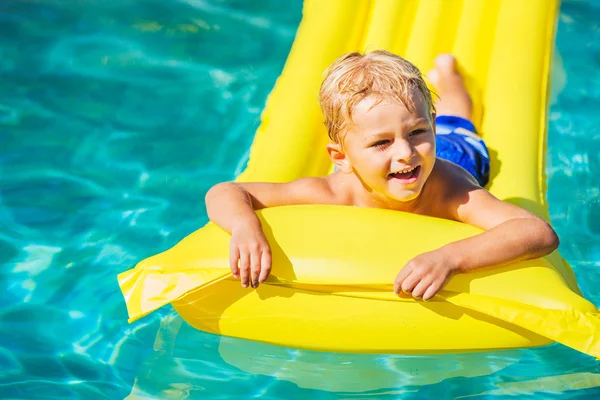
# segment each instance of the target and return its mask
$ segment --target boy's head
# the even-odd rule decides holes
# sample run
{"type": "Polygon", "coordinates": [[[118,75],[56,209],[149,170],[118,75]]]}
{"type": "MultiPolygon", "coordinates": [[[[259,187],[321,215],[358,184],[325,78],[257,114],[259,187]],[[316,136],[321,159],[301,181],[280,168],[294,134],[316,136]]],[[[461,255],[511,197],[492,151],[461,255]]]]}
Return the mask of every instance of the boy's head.
{"type": "Polygon", "coordinates": [[[383,50],[377,50],[363,54],[356,52],[346,54],[336,60],[328,69],[320,89],[319,99],[331,142],[340,144],[347,129],[353,122],[352,118],[354,109],[360,102],[368,97],[376,99],[375,105],[384,102],[394,102],[402,105],[412,111],[415,107],[412,94],[416,92],[420,95],[428,108],[434,113],[434,103],[430,92],[419,70],[412,64],[399,56],[383,50]]]}
{"type": "Polygon", "coordinates": [[[434,107],[431,95],[418,69],[406,60],[385,51],[374,51],[365,55],[350,53],[338,59],[328,70],[320,92],[320,100],[331,142],[327,147],[329,155],[341,173],[354,175],[371,200],[386,205],[391,201],[398,207],[399,202],[406,204],[418,198],[435,165],[435,124],[433,116],[434,107]]]}

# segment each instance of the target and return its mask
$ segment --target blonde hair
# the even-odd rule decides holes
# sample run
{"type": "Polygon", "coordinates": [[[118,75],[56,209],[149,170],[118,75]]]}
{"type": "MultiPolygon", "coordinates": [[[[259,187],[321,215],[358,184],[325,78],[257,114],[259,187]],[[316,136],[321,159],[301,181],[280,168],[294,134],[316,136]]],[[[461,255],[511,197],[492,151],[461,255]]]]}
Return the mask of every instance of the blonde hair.
{"type": "Polygon", "coordinates": [[[356,52],[346,54],[337,59],[327,70],[319,94],[319,101],[325,120],[329,136],[332,142],[341,143],[340,133],[345,131],[352,120],[352,114],[355,107],[366,97],[373,96],[377,99],[373,107],[383,101],[394,101],[404,105],[411,112],[415,110],[415,105],[411,97],[411,91],[416,90],[421,93],[426,104],[433,113],[435,109],[432,96],[418,68],[411,63],[399,56],[383,50],[377,50],[363,54],[356,52]]]}

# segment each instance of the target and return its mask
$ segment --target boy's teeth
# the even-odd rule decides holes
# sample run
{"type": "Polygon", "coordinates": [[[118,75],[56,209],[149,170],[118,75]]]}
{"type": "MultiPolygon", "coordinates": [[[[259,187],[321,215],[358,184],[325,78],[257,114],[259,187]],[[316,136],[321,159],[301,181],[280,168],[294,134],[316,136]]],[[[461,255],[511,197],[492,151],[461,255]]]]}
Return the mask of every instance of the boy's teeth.
{"type": "Polygon", "coordinates": [[[414,170],[417,167],[413,167],[408,169],[395,172],[395,174],[401,174],[408,173],[414,170]]]}

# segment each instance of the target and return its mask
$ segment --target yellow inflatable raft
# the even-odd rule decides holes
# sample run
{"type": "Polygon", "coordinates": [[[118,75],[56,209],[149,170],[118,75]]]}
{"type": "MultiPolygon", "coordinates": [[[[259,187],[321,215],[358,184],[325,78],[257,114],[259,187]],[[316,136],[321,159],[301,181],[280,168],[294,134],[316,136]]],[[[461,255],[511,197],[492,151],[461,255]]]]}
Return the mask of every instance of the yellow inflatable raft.
{"type": "MultiPolygon", "coordinates": [[[[273,272],[268,281],[257,289],[243,289],[228,269],[228,235],[210,223],[165,252],[145,260],[118,277],[132,321],[170,302],[191,326],[209,332],[297,348],[345,352],[408,353],[450,352],[539,346],[558,341],[590,355],[600,356],[598,309],[580,295],[572,270],[557,252],[541,259],[455,276],[431,302],[419,302],[392,294],[392,282],[399,269],[415,255],[480,232],[474,227],[450,221],[383,210],[322,206],[296,206],[269,209],[259,212],[273,251],[273,272]]],[[[456,55],[475,99],[481,104],[477,125],[492,153],[492,179],[488,189],[499,198],[512,202],[546,218],[544,163],[549,72],[558,6],[556,0],[362,0],[305,0],[303,19],[283,72],[269,98],[246,171],[237,178],[241,181],[284,181],[327,174],[331,166],[325,151],[327,137],[316,97],[325,68],[343,52],[384,48],[412,60],[423,70],[430,69],[435,55],[448,51],[456,55]]]]}

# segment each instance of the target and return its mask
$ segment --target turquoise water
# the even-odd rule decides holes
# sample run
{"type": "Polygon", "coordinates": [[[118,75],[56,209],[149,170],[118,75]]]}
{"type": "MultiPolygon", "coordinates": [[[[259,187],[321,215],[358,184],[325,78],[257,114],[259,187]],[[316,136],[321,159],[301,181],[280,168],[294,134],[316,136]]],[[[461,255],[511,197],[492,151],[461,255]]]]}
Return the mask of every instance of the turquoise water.
{"type": "MultiPolygon", "coordinates": [[[[209,187],[219,181],[233,179],[245,162],[264,102],[284,63],[301,16],[301,1],[192,0],[165,2],[160,0],[67,2],[58,0],[0,1],[0,345],[0,399],[148,399],[247,398],[467,398],[597,398],[600,394],[600,372],[596,361],[558,344],[539,349],[438,356],[351,355],[307,352],[225,338],[192,330],[168,307],[128,326],[124,304],[116,282],[116,274],[132,267],[139,260],[168,248],[207,221],[202,198],[209,187]],[[250,362],[260,374],[251,374],[236,367],[250,362]]],[[[574,267],[585,296],[600,306],[600,272],[600,115],[594,110],[600,99],[600,8],[596,1],[563,1],[554,66],[548,161],[550,215],[562,241],[560,250],[574,267]]]]}

